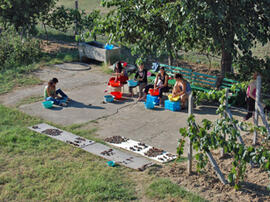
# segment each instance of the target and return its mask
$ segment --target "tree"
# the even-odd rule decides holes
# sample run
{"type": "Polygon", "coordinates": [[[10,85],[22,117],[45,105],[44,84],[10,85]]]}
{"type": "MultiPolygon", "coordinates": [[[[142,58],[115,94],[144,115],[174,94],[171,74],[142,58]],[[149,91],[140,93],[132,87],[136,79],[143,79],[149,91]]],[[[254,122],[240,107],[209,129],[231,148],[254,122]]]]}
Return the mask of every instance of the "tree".
{"type": "Polygon", "coordinates": [[[181,16],[178,11],[173,7],[180,3],[171,4],[170,1],[148,0],[139,1],[131,0],[124,1],[114,0],[103,0],[103,6],[107,6],[109,8],[114,8],[106,16],[101,23],[104,26],[97,25],[93,32],[106,33],[110,36],[110,40],[121,43],[122,45],[131,46],[133,55],[139,55],[140,57],[153,56],[158,57],[165,53],[169,55],[169,63],[171,64],[174,57],[176,57],[177,50],[181,47],[181,42],[176,40],[177,35],[179,34],[177,28],[181,20],[181,16]],[[177,26],[171,21],[169,19],[176,15],[178,16],[177,26]]]}
{"type": "Polygon", "coordinates": [[[239,1],[231,0],[219,0],[215,1],[207,0],[202,1],[192,0],[181,0],[181,12],[185,20],[184,24],[190,26],[185,26],[183,30],[183,36],[192,36],[185,39],[185,42],[188,38],[193,44],[200,44],[205,48],[209,49],[212,52],[221,54],[222,57],[221,62],[221,70],[223,77],[226,72],[231,72],[233,60],[239,56],[248,54],[252,55],[251,48],[258,42],[262,43],[262,45],[266,44],[270,39],[270,0],[243,0],[239,1]]]}
{"type": "Polygon", "coordinates": [[[4,24],[4,26],[11,24],[15,27],[17,31],[22,30],[23,34],[26,30],[31,30],[37,23],[40,16],[45,13],[48,13],[51,7],[55,5],[56,0],[4,0],[0,2],[0,22],[4,24]]]}

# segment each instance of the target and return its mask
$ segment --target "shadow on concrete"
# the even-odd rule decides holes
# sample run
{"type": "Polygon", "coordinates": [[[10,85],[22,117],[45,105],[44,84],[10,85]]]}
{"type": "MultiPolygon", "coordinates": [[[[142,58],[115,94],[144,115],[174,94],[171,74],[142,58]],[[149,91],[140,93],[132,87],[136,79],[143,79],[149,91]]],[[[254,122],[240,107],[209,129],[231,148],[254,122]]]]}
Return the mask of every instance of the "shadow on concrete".
{"type": "Polygon", "coordinates": [[[94,106],[90,104],[87,105],[83,103],[73,100],[68,104],[68,106],[66,107],[80,108],[96,109],[105,109],[104,107],[96,106],[94,106]]]}
{"type": "MultiPolygon", "coordinates": [[[[219,108],[216,106],[205,105],[201,105],[196,108],[194,108],[194,114],[205,114],[216,115],[216,110],[219,108]]],[[[247,113],[243,110],[234,108],[229,110],[231,110],[233,116],[237,116],[244,117],[244,115],[247,113]]]]}
{"type": "Polygon", "coordinates": [[[59,106],[52,106],[54,107],[50,108],[50,110],[55,111],[59,111],[63,109],[63,107],[59,106]]]}
{"type": "Polygon", "coordinates": [[[155,108],[151,110],[156,111],[164,111],[166,109],[162,107],[155,107],[155,108]]]}
{"type": "Polygon", "coordinates": [[[132,102],[136,103],[135,102],[133,99],[129,98],[121,98],[121,100],[116,100],[112,103],[115,104],[119,105],[132,102]]]}
{"type": "Polygon", "coordinates": [[[215,108],[207,106],[200,106],[196,108],[193,110],[194,115],[195,114],[205,114],[216,115],[216,109],[218,108],[215,108]]]}

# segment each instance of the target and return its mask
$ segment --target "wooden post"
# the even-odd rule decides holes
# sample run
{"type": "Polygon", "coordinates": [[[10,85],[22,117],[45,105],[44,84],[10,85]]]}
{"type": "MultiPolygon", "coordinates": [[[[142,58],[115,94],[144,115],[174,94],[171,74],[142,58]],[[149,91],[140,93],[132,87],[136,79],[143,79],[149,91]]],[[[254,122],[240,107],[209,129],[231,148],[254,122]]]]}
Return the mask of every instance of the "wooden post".
{"type": "MultiPolygon", "coordinates": [[[[226,103],[225,101],[226,106],[226,109],[224,113],[223,114],[224,118],[226,118],[227,114],[226,113],[228,110],[228,100],[229,90],[230,89],[226,88],[226,95],[225,93],[226,97],[226,103]]],[[[223,157],[224,157],[224,154],[225,152],[223,147],[220,153],[220,156],[223,157]]],[[[226,141],[226,134],[223,134],[223,135],[226,141]]]]}
{"type": "MultiPolygon", "coordinates": [[[[77,23],[78,23],[76,18],[75,23],[75,36],[76,36],[78,31],[77,28],[77,23]]],[[[75,10],[78,11],[78,0],[75,0],[75,10]]]]}
{"type": "Polygon", "coordinates": [[[227,182],[223,175],[223,174],[220,170],[220,169],[212,155],[211,152],[208,152],[206,153],[208,157],[210,162],[211,162],[211,164],[217,175],[219,179],[223,184],[227,184],[227,182]]]}
{"type": "MultiPolygon", "coordinates": [[[[258,105],[260,102],[261,86],[261,76],[259,75],[257,76],[256,87],[256,97],[255,106],[255,110],[254,125],[258,126],[258,105]]],[[[257,143],[257,133],[258,132],[254,131],[253,144],[254,145],[258,144],[257,143]]]]}
{"type": "MultiPolygon", "coordinates": [[[[188,168],[188,174],[191,175],[192,171],[192,151],[193,153],[192,148],[192,143],[189,137],[188,142],[188,165],[187,170],[188,168]]],[[[188,105],[188,116],[192,115],[193,113],[193,96],[191,91],[191,95],[190,93],[188,100],[189,98],[188,105]]]]}
{"type": "MultiPolygon", "coordinates": [[[[227,114],[231,121],[233,121],[233,118],[230,110],[228,110],[230,109],[226,110],[226,114],[227,114]]],[[[245,145],[245,144],[241,136],[241,134],[238,138],[238,140],[241,144],[245,145]]],[[[237,130],[238,130],[238,128],[235,123],[233,123],[233,127],[237,130]]]]}

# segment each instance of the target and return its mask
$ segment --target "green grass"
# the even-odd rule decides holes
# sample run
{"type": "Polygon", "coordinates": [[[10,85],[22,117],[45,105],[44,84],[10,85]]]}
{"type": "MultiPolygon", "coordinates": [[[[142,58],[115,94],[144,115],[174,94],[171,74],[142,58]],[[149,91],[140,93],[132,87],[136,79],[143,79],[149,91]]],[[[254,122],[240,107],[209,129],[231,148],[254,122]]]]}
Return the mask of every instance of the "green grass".
{"type": "Polygon", "coordinates": [[[161,179],[156,179],[155,181],[151,183],[149,187],[147,188],[146,193],[150,198],[155,199],[167,201],[173,200],[171,201],[186,201],[199,202],[203,202],[207,201],[203,199],[197,195],[194,194],[189,192],[184,189],[173,183],[168,179],[159,178],[161,179]]]}
{"type": "Polygon", "coordinates": [[[10,92],[12,90],[16,87],[21,87],[35,85],[43,83],[41,80],[32,74],[35,70],[39,69],[42,66],[47,66],[55,64],[60,64],[66,62],[80,61],[79,60],[78,51],[76,50],[69,50],[64,52],[50,53],[44,53],[42,57],[38,63],[33,64],[26,66],[22,66],[10,69],[0,72],[0,95],[6,93],[10,92]]]}
{"type": "Polygon", "coordinates": [[[40,84],[41,82],[42,81],[30,73],[37,69],[40,67],[36,64],[31,64],[33,65],[23,66],[19,67],[0,72],[0,95],[6,93],[10,91],[15,87],[19,87],[33,85],[40,84]]]}
{"type": "MultiPolygon", "coordinates": [[[[121,167],[111,168],[106,165],[106,161],[101,159],[82,150],[31,131],[27,127],[41,122],[41,120],[24,114],[16,110],[10,109],[0,105],[0,143],[1,147],[0,154],[0,201],[36,201],[40,200],[57,201],[128,201],[136,199],[134,184],[126,179],[125,173],[128,169],[121,167]]],[[[93,134],[95,130],[89,130],[87,136],[89,137],[93,134]]]]}

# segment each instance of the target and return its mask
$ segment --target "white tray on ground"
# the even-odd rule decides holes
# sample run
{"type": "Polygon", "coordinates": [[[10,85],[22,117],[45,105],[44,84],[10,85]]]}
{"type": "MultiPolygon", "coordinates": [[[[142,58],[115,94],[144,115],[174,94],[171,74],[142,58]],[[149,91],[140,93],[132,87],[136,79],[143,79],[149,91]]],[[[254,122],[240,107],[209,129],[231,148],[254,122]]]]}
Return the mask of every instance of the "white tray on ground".
{"type": "Polygon", "coordinates": [[[74,146],[78,146],[76,147],[82,148],[92,144],[96,142],[89,140],[88,140],[79,136],[75,135],[71,133],[57,128],[44,123],[41,124],[39,124],[28,128],[36,132],[43,134],[47,136],[73,145],[74,146]],[[48,129],[54,129],[62,131],[63,132],[59,135],[55,136],[49,135],[43,132],[44,131],[48,129]]]}
{"type": "Polygon", "coordinates": [[[135,169],[142,171],[154,164],[152,162],[145,158],[136,156],[128,152],[121,151],[102,144],[81,137],[68,132],[49,125],[44,123],[30,127],[28,127],[29,129],[47,136],[61,141],[82,149],[92,154],[97,155],[111,161],[115,161],[118,164],[120,164],[130,168],[135,169]],[[61,134],[56,136],[49,135],[45,133],[42,132],[46,130],[47,129],[56,129],[61,131],[61,134]],[[75,143],[77,144],[75,145],[70,143],[70,142],[75,143]]]}
{"type": "MultiPolygon", "coordinates": [[[[150,157],[144,154],[154,147],[148,145],[137,141],[126,138],[127,139],[129,139],[125,142],[121,142],[123,143],[118,144],[107,142],[105,143],[107,143],[114,146],[136,153],[148,158],[159,162],[164,163],[171,161],[177,158],[177,155],[169,153],[170,152],[164,151],[162,154],[155,157],[150,157]],[[146,146],[143,146],[144,145],[146,146]]],[[[125,140],[125,137],[121,137],[124,138],[125,140]]]]}

